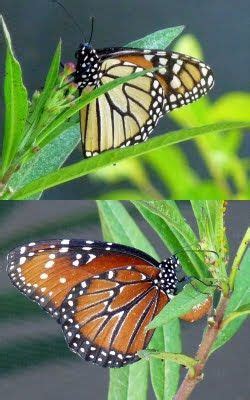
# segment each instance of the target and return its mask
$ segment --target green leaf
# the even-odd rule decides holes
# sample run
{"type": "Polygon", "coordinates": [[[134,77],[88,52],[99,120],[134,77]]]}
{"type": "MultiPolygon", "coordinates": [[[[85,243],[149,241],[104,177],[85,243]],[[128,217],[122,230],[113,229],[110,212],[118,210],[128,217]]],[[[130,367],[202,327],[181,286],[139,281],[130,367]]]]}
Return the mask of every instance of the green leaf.
{"type": "Polygon", "coordinates": [[[148,365],[147,361],[142,360],[134,364],[129,367],[125,367],[118,369],[113,369],[110,373],[110,382],[108,396],[108,400],[140,400],[147,399],[147,385],[148,365]]]}
{"type": "Polygon", "coordinates": [[[107,223],[109,228],[108,236],[108,240],[112,241],[133,247],[137,248],[149,254],[153,257],[157,259],[158,257],[153,247],[145,236],[136,224],[127,211],[121,203],[117,201],[101,200],[103,201],[97,201],[98,208],[100,214],[101,222],[107,223]]]}
{"type": "MultiPolygon", "coordinates": [[[[65,131],[50,143],[44,147],[38,152],[36,157],[33,158],[29,161],[21,166],[21,167],[12,177],[9,182],[9,187],[17,190],[22,187],[32,182],[50,172],[57,170],[61,167],[68,157],[72,152],[72,149],[76,147],[80,140],[79,133],[79,128],[78,124],[65,131]]],[[[39,199],[42,194],[42,190],[40,193],[33,195],[33,198],[39,199]]]]}
{"type": "Polygon", "coordinates": [[[163,50],[168,46],[170,45],[172,41],[178,37],[181,34],[185,27],[183,26],[176,26],[178,27],[173,27],[160,30],[146,36],[145,37],[132,42],[125,46],[128,47],[138,48],[145,49],[156,49],[163,50]]]}
{"type": "Polygon", "coordinates": [[[224,201],[218,200],[196,200],[191,202],[192,206],[196,219],[199,231],[200,237],[203,242],[207,248],[213,250],[217,251],[221,258],[225,257],[227,250],[227,239],[225,234],[224,217],[225,207],[224,201]]]}
{"type": "Polygon", "coordinates": [[[240,307],[235,311],[231,313],[223,320],[223,324],[222,325],[224,329],[229,323],[235,319],[240,317],[241,316],[247,315],[250,314],[250,303],[247,304],[240,307]]]}
{"type": "Polygon", "coordinates": [[[61,40],[58,45],[55,53],[53,57],[49,71],[46,79],[44,88],[39,96],[38,100],[37,100],[35,108],[32,114],[29,118],[29,121],[31,126],[35,124],[40,120],[41,116],[44,111],[44,109],[46,102],[50,96],[52,91],[55,87],[57,83],[60,65],[61,57],[61,40]]]}
{"type": "MultiPolygon", "coordinates": [[[[249,271],[250,259],[250,249],[248,249],[245,254],[240,266],[239,270],[236,276],[235,284],[233,293],[230,299],[225,313],[224,320],[232,313],[238,311],[239,307],[248,305],[250,302],[250,275],[249,271]]],[[[212,352],[213,352],[222,346],[234,336],[240,328],[242,324],[247,317],[247,315],[243,315],[228,323],[220,332],[212,348],[212,352]]]]}
{"type": "Polygon", "coordinates": [[[225,202],[220,200],[196,200],[191,202],[196,219],[200,235],[203,250],[209,250],[217,252],[218,256],[209,251],[205,253],[209,260],[211,260],[210,266],[210,270],[213,276],[217,281],[222,289],[223,293],[227,294],[228,290],[228,280],[226,270],[228,250],[228,244],[225,230],[224,219],[224,215],[226,208],[225,202]]]}
{"type": "Polygon", "coordinates": [[[171,252],[172,253],[180,252],[178,255],[184,270],[188,275],[203,276],[208,276],[207,270],[204,264],[204,256],[202,253],[190,251],[184,251],[188,249],[197,249],[198,245],[198,240],[191,228],[186,222],[174,201],[168,200],[163,200],[161,201],[133,201],[134,204],[143,216],[157,233],[171,252]]]}
{"type": "Polygon", "coordinates": [[[24,133],[24,129],[28,113],[28,100],[27,91],[23,83],[22,77],[22,73],[20,65],[16,59],[13,52],[11,40],[9,33],[2,16],[0,16],[0,21],[2,25],[6,41],[7,49],[5,68],[4,93],[5,105],[5,124],[2,157],[2,176],[4,176],[16,154],[24,133]]]}
{"type": "Polygon", "coordinates": [[[163,147],[182,142],[206,133],[219,132],[230,130],[235,128],[246,127],[250,126],[250,122],[239,123],[224,123],[206,126],[190,129],[186,129],[168,133],[151,139],[148,142],[122,149],[111,150],[96,157],[81,161],[70,166],[63,168],[59,171],[54,172],[32,182],[10,196],[5,197],[9,199],[25,199],[30,196],[50,188],[81,177],[98,170],[104,167],[125,159],[138,156],[163,147]]]}
{"type": "Polygon", "coordinates": [[[206,287],[207,294],[199,292],[199,291],[194,289],[190,284],[187,284],[179,294],[172,299],[154,319],[146,328],[151,329],[162,326],[177,318],[182,316],[192,310],[193,307],[203,303],[207,298],[209,293],[211,294],[214,289],[206,287]]]}
{"type": "Polygon", "coordinates": [[[193,198],[193,196],[186,196],[192,191],[197,191],[197,185],[202,184],[197,174],[192,170],[190,166],[187,158],[181,148],[177,146],[168,146],[166,148],[149,153],[144,157],[146,162],[157,174],[161,181],[165,186],[168,192],[170,192],[170,198],[178,199],[189,198],[193,198]],[[166,163],[166,159],[171,168],[161,168],[166,163]],[[183,171],[185,171],[185,179],[183,179],[183,171]],[[175,172],[173,175],[173,169],[175,172]],[[181,184],[177,183],[181,181],[181,184]]]}
{"type": "Polygon", "coordinates": [[[204,60],[204,56],[203,51],[199,42],[195,36],[191,34],[184,34],[179,38],[174,47],[174,51],[182,53],[187,54],[200,60],[204,60]]]}
{"type": "MultiPolygon", "coordinates": [[[[177,390],[179,381],[180,366],[177,364],[167,360],[162,361],[152,357],[150,360],[150,372],[152,384],[157,400],[172,400],[177,390]]],[[[152,338],[148,347],[150,349],[154,349],[160,351],[180,353],[181,351],[181,344],[180,325],[178,319],[174,319],[162,327],[157,328],[152,338]]]]}
{"type": "MultiPolygon", "coordinates": [[[[128,199],[128,200],[145,198],[147,199],[156,198],[160,198],[160,195],[152,185],[146,169],[140,161],[139,159],[135,159],[125,160],[115,165],[115,168],[111,166],[104,168],[92,175],[92,179],[99,179],[103,182],[107,182],[113,184],[124,181],[129,181],[133,187],[136,187],[139,191],[136,198],[134,196],[129,198],[129,194],[125,194],[125,197],[121,191],[121,197],[116,197],[115,199],[123,200],[124,199],[128,199]]],[[[107,199],[109,197],[103,197],[107,199]]]]}
{"type": "Polygon", "coordinates": [[[160,352],[152,350],[142,350],[138,352],[138,355],[142,358],[149,359],[153,357],[154,358],[158,358],[164,360],[172,361],[180,365],[184,365],[188,368],[193,367],[198,364],[199,361],[195,359],[184,354],[167,352],[160,352]]]}
{"type": "Polygon", "coordinates": [[[250,97],[250,93],[238,92],[233,92],[224,95],[217,100],[213,105],[210,117],[213,122],[228,121],[249,121],[250,97]]]}

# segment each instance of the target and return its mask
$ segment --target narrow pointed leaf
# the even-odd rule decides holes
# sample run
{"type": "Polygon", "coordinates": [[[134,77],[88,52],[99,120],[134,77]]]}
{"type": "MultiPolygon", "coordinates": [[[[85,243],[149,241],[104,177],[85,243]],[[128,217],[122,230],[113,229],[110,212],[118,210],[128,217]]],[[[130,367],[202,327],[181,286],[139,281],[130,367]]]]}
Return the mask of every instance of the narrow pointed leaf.
{"type": "Polygon", "coordinates": [[[185,27],[183,26],[176,26],[178,27],[173,27],[160,30],[148,35],[143,38],[134,41],[128,44],[126,47],[140,48],[145,49],[156,49],[163,50],[168,46],[170,45],[172,41],[178,37],[181,34],[185,27]]]}
{"type": "Polygon", "coordinates": [[[244,305],[240,307],[233,312],[228,315],[224,320],[222,325],[224,329],[231,321],[232,321],[235,319],[245,315],[248,316],[246,315],[250,314],[250,303],[245,305],[244,305]]]}
{"type": "Polygon", "coordinates": [[[138,355],[142,358],[148,359],[153,358],[158,358],[164,360],[172,361],[180,365],[183,365],[189,368],[194,366],[198,364],[198,360],[195,360],[195,359],[184,354],[167,352],[161,352],[150,350],[143,350],[138,352],[138,355]]]}
{"type": "Polygon", "coordinates": [[[143,216],[157,233],[163,241],[172,254],[178,252],[180,252],[178,256],[185,271],[188,275],[203,276],[207,276],[207,271],[203,260],[204,254],[197,252],[184,251],[188,249],[197,249],[198,245],[198,239],[192,229],[186,222],[174,201],[168,200],[163,200],[161,201],[135,201],[134,204],[143,216]]]}
{"type": "Polygon", "coordinates": [[[62,168],[58,171],[54,172],[34,181],[6,198],[11,199],[24,199],[39,192],[64,183],[81,177],[96,171],[101,168],[118,162],[125,159],[138,156],[160,148],[189,140],[200,135],[216,132],[225,131],[238,127],[245,127],[250,126],[250,123],[242,123],[227,123],[215,124],[196,128],[179,130],[172,132],[153,138],[147,142],[137,146],[133,146],[122,149],[111,150],[100,155],[99,156],[84,160],[67,167],[62,168]]]}
{"type": "MultiPolygon", "coordinates": [[[[177,390],[179,381],[180,371],[180,365],[168,360],[161,360],[153,357],[149,359],[151,380],[155,395],[158,400],[172,400],[177,390]]],[[[148,348],[160,351],[180,353],[181,351],[181,344],[180,325],[178,319],[174,319],[162,327],[156,329],[148,348]]]]}
{"type": "Polygon", "coordinates": [[[51,64],[45,83],[44,88],[41,93],[36,104],[36,106],[29,120],[30,123],[33,124],[38,121],[40,117],[43,112],[46,102],[50,95],[52,90],[55,86],[58,80],[58,76],[59,72],[61,57],[61,40],[58,45],[55,53],[52,60],[51,64]]]}
{"type": "Polygon", "coordinates": [[[23,83],[21,67],[14,55],[10,35],[6,25],[2,16],[0,16],[0,22],[2,25],[6,42],[7,48],[5,67],[4,92],[5,108],[5,122],[2,157],[2,176],[7,171],[16,154],[24,133],[24,129],[28,113],[28,98],[27,91],[23,83]]]}
{"type": "MultiPolygon", "coordinates": [[[[9,187],[17,189],[34,181],[39,178],[45,174],[59,169],[63,164],[72,152],[72,150],[76,147],[80,140],[79,133],[79,127],[77,123],[75,126],[65,130],[61,135],[55,138],[52,142],[48,144],[39,151],[35,157],[26,163],[22,165],[20,169],[13,175],[9,182],[9,187]]],[[[42,191],[32,196],[33,199],[39,199],[42,195],[42,191]]]]}

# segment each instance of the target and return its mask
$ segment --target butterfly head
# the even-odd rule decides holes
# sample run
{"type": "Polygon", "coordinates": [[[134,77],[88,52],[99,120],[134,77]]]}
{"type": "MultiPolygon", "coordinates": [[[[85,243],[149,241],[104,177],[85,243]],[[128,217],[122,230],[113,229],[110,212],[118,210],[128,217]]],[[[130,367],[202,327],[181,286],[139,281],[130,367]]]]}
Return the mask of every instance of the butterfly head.
{"type": "Polygon", "coordinates": [[[97,54],[96,50],[88,43],[81,43],[75,55],[77,62],[76,67],[76,71],[74,74],[75,82],[80,90],[84,89],[87,86],[92,86],[96,87],[99,86],[101,75],[100,71],[101,67],[100,59],[97,54]]]}

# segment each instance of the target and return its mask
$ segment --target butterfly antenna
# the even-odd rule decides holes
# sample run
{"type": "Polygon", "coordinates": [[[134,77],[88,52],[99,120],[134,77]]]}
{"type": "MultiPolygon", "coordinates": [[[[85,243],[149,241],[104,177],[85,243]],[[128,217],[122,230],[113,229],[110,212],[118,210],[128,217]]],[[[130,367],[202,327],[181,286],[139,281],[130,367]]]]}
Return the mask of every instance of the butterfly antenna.
{"type": "MultiPolygon", "coordinates": [[[[67,16],[72,20],[83,36],[84,38],[84,34],[82,29],[75,17],[70,13],[62,3],[56,0],[49,0],[53,3],[55,3],[60,7],[61,7],[67,16]]],[[[84,40],[86,43],[85,37],[84,40]]]]}
{"type": "Polygon", "coordinates": [[[206,283],[200,279],[194,276],[187,276],[183,277],[180,281],[181,282],[191,283],[189,284],[197,291],[203,294],[208,294],[204,292],[203,292],[195,286],[193,284],[192,279],[197,281],[208,287],[213,287],[217,288],[217,285],[209,284],[206,283]]]}
{"type": "Polygon", "coordinates": [[[90,44],[92,40],[93,36],[94,28],[95,17],[93,15],[91,18],[91,30],[90,37],[88,43],[90,44]]]}

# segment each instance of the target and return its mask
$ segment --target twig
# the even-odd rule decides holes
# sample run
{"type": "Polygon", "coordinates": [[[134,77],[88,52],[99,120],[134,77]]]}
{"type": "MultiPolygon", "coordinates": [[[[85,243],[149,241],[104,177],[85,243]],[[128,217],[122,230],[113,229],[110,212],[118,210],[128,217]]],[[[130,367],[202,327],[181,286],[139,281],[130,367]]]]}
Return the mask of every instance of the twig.
{"type": "Polygon", "coordinates": [[[190,395],[195,388],[198,383],[202,380],[202,373],[209,356],[209,354],[213,344],[217,337],[219,332],[224,314],[229,298],[222,295],[216,313],[213,324],[208,325],[208,327],[205,332],[195,358],[200,362],[193,368],[194,372],[191,377],[189,372],[188,372],[181,385],[174,399],[177,400],[184,400],[188,399],[190,395]]]}
{"type": "Polygon", "coordinates": [[[231,292],[232,291],[234,287],[234,283],[239,267],[240,263],[245,252],[250,242],[250,228],[248,228],[238,249],[232,266],[230,275],[229,280],[229,284],[231,292]]]}
{"type": "Polygon", "coordinates": [[[239,247],[232,265],[231,272],[229,277],[229,281],[230,291],[227,296],[221,294],[221,298],[219,303],[217,307],[216,314],[212,322],[212,324],[210,323],[205,331],[203,336],[202,341],[197,352],[195,359],[199,361],[197,365],[193,369],[187,373],[174,399],[175,400],[184,400],[188,399],[190,395],[193,391],[196,386],[202,379],[202,373],[208,359],[212,346],[216,339],[220,330],[223,326],[222,323],[226,307],[231,294],[234,288],[234,284],[237,273],[244,254],[250,242],[250,228],[248,228],[239,247]]]}

